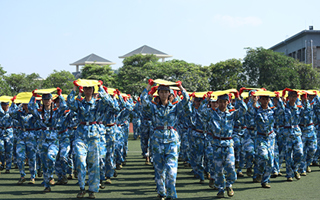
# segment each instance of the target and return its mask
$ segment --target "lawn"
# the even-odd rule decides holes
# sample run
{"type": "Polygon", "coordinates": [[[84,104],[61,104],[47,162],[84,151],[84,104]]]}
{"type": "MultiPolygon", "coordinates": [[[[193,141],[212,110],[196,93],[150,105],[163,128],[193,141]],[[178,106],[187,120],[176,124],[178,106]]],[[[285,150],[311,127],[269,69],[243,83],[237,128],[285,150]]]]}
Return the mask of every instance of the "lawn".
{"type": "MultiPolygon", "coordinates": [[[[112,183],[95,195],[97,199],[125,200],[130,199],[156,199],[157,194],[155,190],[156,187],[153,178],[153,171],[152,166],[146,166],[141,156],[140,141],[132,139],[132,135],[130,135],[129,144],[129,151],[127,160],[127,164],[123,169],[118,171],[118,177],[112,179],[112,183]]],[[[229,199],[320,199],[320,189],[318,184],[320,183],[320,168],[312,165],[312,173],[309,173],[306,177],[302,177],[300,181],[287,182],[284,176],[271,179],[271,189],[263,189],[259,183],[252,183],[252,178],[246,177],[238,179],[233,186],[235,194],[233,198],[225,197],[229,199]]],[[[36,185],[28,185],[26,181],[21,187],[16,184],[19,178],[19,173],[17,169],[12,169],[10,174],[4,174],[4,170],[0,176],[0,199],[66,199],[76,199],[79,188],[76,184],[77,180],[69,180],[67,185],[52,187],[52,192],[46,194],[42,193],[44,188],[41,184],[43,178],[36,178],[36,185]]],[[[177,191],[179,199],[204,199],[204,200],[216,198],[217,191],[211,189],[208,185],[208,179],[205,184],[200,184],[198,179],[193,178],[190,168],[184,168],[183,164],[179,163],[177,182],[177,191]]],[[[28,169],[26,179],[30,176],[28,169]]],[[[282,173],[285,174],[285,169],[282,169],[282,173]]]]}

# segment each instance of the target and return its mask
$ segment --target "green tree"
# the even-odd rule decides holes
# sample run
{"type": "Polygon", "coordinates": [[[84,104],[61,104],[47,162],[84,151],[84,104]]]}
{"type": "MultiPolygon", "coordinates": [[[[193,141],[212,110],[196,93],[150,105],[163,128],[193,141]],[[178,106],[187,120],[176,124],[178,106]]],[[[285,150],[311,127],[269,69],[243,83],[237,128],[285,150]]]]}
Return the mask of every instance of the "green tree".
{"type": "Polygon", "coordinates": [[[82,68],[81,73],[81,78],[86,79],[102,80],[105,86],[110,87],[112,87],[115,80],[115,75],[112,69],[109,65],[100,66],[95,64],[87,64],[82,68]]]}
{"type": "Polygon", "coordinates": [[[181,60],[171,60],[166,62],[159,62],[154,65],[154,69],[148,71],[149,77],[153,77],[154,79],[159,78],[170,81],[174,82],[181,81],[184,87],[188,91],[207,91],[209,88],[209,84],[208,80],[211,73],[209,67],[202,67],[201,65],[197,65],[193,63],[189,63],[185,61],[181,60]]]}
{"type": "Polygon", "coordinates": [[[172,60],[164,62],[158,62],[158,58],[153,55],[148,55],[144,56],[140,55],[135,55],[125,59],[123,67],[120,68],[117,78],[117,83],[121,91],[135,95],[139,95],[146,86],[147,86],[149,78],[156,79],[162,79],[170,81],[175,82],[179,80],[182,81],[184,87],[189,91],[205,91],[209,89],[208,79],[210,75],[210,71],[208,67],[202,67],[202,66],[180,60],[172,60]]]}
{"type": "Polygon", "coordinates": [[[275,52],[271,50],[260,47],[255,49],[247,48],[247,54],[244,59],[244,63],[243,64],[245,77],[244,86],[251,87],[263,87],[269,90],[280,90],[286,87],[291,88],[300,88],[300,83],[298,71],[299,62],[296,60],[281,53],[275,52]]]}
{"type": "Polygon", "coordinates": [[[65,70],[60,71],[54,70],[43,82],[42,87],[45,88],[54,88],[59,87],[62,89],[62,93],[65,94],[69,94],[73,88],[73,82],[75,78],[74,77],[69,71],[65,71],[65,70]]]}
{"type": "Polygon", "coordinates": [[[10,96],[12,95],[9,85],[4,78],[5,74],[7,73],[0,64],[0,96],[10,96]]]}
{"type": "Polygon", "coordinates": [[[40,74],[34,73],[27,75],[24,73],[16,74],[14,73],[6,76],[4,76],[4,80],[6,81],[9,86],[12,95],[16,95],[21,92],[30,92],[34,90],[35,89],[40,89],[41,87],[41,80],[38,79],[40,74]]]}
{"type": "Polygon", "coordinates": [[[233,88],[239,89],[243,84],[243,80],[245,79],[244,72],[244,70],[240,59],[230,59],[228,60],[219,62],[215,64],[211,64],[209,67],[212,75],[209,80],[210,86],[211,91],[222,90],[233,88]]]}
{"type": "Polygon", "coordinates": [[[305,64],[300,62],[300,63],[296,64],[298,65],[297,70],[299,75],[300,85],[300,89],[319,89],[320,87],[320,77],[319,72],[315,69],[313,69],[311,64],[305,64]]]}
{"type": "Polygon", "coordinates": [[[149,78],[148,70],[149,72],[151,65],[153,68],[154,64],[143,67],[148,63],[150,64],[153,63],[155,64],[158,63],[158,58],[154,55],[144,55],[138,54],[130,57],[125,58],[123,61],[123,65],[118,71],[117,77],[115,83],[115,87],[116,87],[122,92],[123,92],[135,95],[139,95],[146,86],[149,78]]]}

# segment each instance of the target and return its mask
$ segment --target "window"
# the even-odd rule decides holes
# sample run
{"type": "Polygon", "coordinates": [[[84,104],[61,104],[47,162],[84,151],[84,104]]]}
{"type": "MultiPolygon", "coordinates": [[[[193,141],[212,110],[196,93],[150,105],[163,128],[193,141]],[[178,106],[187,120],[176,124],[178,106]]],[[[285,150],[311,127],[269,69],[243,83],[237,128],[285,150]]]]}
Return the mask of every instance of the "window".
{"type": "Polygon", "coordinates": [[[305,48],[302,48],[301,53],[301,61],[305,61],[305,48]]]}
{"type": "Polygon", "coordinates": [[[319,60],[320,60],[320,47],[316,47],[316,59],[319,60]]]}
{"type": "Polygon", "coordinates": [[[300,62],[301,60],[301,50],[300,48],[297,52],[297,58],[300,62]]]}

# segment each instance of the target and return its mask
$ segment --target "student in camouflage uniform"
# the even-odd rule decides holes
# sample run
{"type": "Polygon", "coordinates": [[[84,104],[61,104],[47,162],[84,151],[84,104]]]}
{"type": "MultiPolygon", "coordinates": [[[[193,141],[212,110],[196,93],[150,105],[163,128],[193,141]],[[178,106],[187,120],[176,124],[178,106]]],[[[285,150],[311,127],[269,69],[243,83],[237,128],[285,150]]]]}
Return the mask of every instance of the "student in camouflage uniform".
{"type": "Polygon", "coordinates": [[[147,118],[151,119],[154,130],[150,143],[152,143],[152,149],[155,172],[155,178],[157,186],[157,191],[161,200],[168,199],[173,199],[177,198],[175,186],[177,173],[178,161],[178,153],[180,144],[179,141],[179,135],[175,129],[178,115],[182,113],[183,109],[189,109],[188,106],[189,96],[179,81],[177,85],[181,90],[184,97],[182,101],[174,105],[172,105],[168,98],[170,94],[170,87],[162,85],[158,87],[158,92],[160,99],[160,103],[152,102],[149,99],[148,92],[154,83],[152,79],[150,79],[147,88],[142,91],[141,98],[144,113],[147,118]]]}

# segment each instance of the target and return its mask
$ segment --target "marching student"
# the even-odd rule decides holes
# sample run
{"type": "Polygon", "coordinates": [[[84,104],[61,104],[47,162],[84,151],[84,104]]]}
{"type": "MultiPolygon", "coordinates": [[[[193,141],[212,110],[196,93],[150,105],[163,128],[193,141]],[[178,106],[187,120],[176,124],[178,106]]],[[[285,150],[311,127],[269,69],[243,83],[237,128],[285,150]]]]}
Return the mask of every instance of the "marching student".
{"type": "MultiPolygon", "coordinates": [[[[42,140],[41,149],[41,160],[43,165],[44,185],[45,187],[44,192],[51,192],[51,186],[49,185],[54,185],[53,174],[57,153],[58,155],[59,146],[58,133],[56,127],[58,123],[60,118],[58,109],[54,107],[51,93],[46,93],[42,94],[42,98],[43,106],[41,110],[37,110],[36,98],[37,94],[35,89],[28,105],[28,109],[38,121],[40,125],[41,129],[41,136],[42,140]]],[[[61,94],[62,90],[59,88],[57,88],[57,92],[61,100],[59,109],[66,109],[66,104],[64,99],[61,94]]]]}
{"type": "Polygon", "coordinates": [[[78,114],[79,124],[75,133],[74,147],[76,159],[76,167],[78,174],[78,180],[80,188],[77,198],[83,198],[86,193],[85,189],[85,185],[86,169],[88,162],[88,174],[89,178],[88,182],[89,188],[89,198],[94,199],[95,197],[94,193],[99,191],[100,177],[99,156],[100,150],[99,146],[100,142],[100,137],[96,120],[97,120],[97,111],[99,104],[108,105],[113,104],[112,98],[106,93],[102,87],[102,81],[99,81],[99,93],[101,100],[97,102],[93,96],[94,92],[94,86],[89,86],[83,87],[78,84],[77,81],[74,81],[74,88],[68,96],[67,101],[69,108],[78,114]],[[75,97],[76,91],[79,86],[79,95],[76,101],[75,97]],[[85,98],[81,100],[81,94],[84,92],[85,98]]]}
{"type": "Polygon", "coordinates": [[[176,82],[183,95],[183,100],[173,106],[168,99],[170,94],[170,90],[169,86],[161,85],[157,88],[160,99],[159,103],[153,102],[152,104],[149,99],[148,92],[154,83],[152,79],[149,79],[149,83],[146,89],[145,88],[140,96],[144,113],[147,118],[151,120],[154,130],[150,141],[152,148],[153,159],[155,171],[155,177],[159,199],[163,200],[165,199],[173,199],[177,198],[176,188],[175,187],[178,164],[178,155],[180,143],[179,140],[179,136],[175,128],[177,124],[178,115],[182,113],[183,109],[189,109],[188,106],[189,96],[186,91],[182,86],[180,81],[176,82]]]}
{"type": "Polygon", "coordinates": [[[224,188],[226,187],[227,192],[228,196],[233,197],[234,193],[232,186],[236,179],[237,178],[235,168],[234,143],[232,137],[233,129],[235,121],[241,116],[245,114],[247,110],[247,106],[239,97],[239,93],[235,92],[236,101],[235,104],[235,109],[229,110],[227,107],[229,103],[229,95],[227,94],[222,95],[218,96],[218,103],[219,105],[217,109],[212,108],[211,110],[208,110],[206,105],[202,106],[201,110],[204,123],[207,123],[207,134],[211,135],[213,139],[211,143],[213,151],[215,187],[217,187],[219,191],[217,195],[218,198],[224,197],[224,188]],[[227,171],[225,176],[224,171],[227,171]]]}
{"type": "Polygon", "coordinates": [[[26,181],[25,177],[26,175],[24,165],[25,167],[25,159],[28,158],[29,166],[29,170],[31,175],[29,184],[35,184],[36,170],[36,159],[37,145],[35,129],[35,124],[37,120],[29,111],[28,107],[28,103],[23,103],[19,106],[16,106],[13,98],[12,105],[14,108],[10,114],[12,118],[17,120],[20,130],[16,132],[17,144],[17,150],[16,148],[17,156],[17,163],[20,173],[21,178],[19,180],[17,184],[20,185],[26,181]]]}

